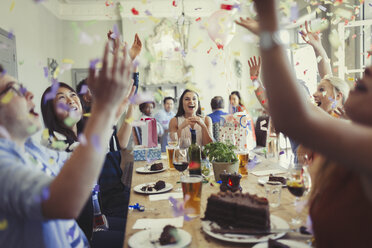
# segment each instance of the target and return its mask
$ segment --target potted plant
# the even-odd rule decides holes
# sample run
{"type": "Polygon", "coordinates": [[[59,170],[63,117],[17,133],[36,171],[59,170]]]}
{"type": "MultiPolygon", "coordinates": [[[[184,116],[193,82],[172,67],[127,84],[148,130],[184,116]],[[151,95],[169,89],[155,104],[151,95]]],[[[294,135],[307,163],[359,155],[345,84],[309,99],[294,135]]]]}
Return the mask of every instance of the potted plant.
{"type": "Polygon", "coordinates": [[[224,172],[225,169],[227,173],[234,173],[234,172],[238,173],[239,166],[238,159],[234,151],[236,147],[230,144],[225,144],[221,142],[213,142],[206,145],[205,146],[203,151],[212,163],[215,178],[216,182],[220,180],[220,174],[224,172]]]}

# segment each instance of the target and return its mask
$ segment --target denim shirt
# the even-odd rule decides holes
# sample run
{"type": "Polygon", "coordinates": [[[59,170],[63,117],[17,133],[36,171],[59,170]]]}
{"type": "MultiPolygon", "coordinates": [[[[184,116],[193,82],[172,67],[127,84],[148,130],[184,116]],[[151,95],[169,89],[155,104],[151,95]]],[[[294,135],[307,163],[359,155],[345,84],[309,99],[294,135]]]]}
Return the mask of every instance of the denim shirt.
{"type": "Polygon", "coordinates": [[[48,197],[49,187],[54,178],[67,158],[67,154],[63,153],[55,152],[37,145],[30,139],[25,143],[25,151],[23,151],[12,141],[0,138],[0,228],[0,247],[89,247],[88,242],[84,235],[74,220],[45,219],[42,214],[41,204],[42,200],[48,197]]]}

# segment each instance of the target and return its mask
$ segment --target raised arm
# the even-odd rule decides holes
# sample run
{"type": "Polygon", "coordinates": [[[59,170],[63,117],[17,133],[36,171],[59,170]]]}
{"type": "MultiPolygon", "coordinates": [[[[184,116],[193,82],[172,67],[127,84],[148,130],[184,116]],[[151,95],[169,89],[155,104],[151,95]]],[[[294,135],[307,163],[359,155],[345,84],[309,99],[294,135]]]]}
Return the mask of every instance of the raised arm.
{"type": "Polygon", "coordinates": [[[256,56],[253,56],[255,57],[251,57],[249,61],[248,59],[248,63],[250,70],[250,74],[253,85],[255,89],[255,94],[258,100],[261,105],[267,112],[269,111],[269,107],[265,89],[263,88],[259,79],[259,75],[261,64],[261,57],[258,58],[258,64],[257,61],[256,56]]]}
{"type": "Polygon", "coordinates": [[[112,68],[108,69],[108,57],[109,53],[108,44],[106,44],[103,60],[103,65],[99,75],[95,75],[95,68],[90,68],[88,80],[88,85],[92,92],[94,99],[92,107],[91,116],[88,121],[84,130],[84,134],[87,140],[86,144],[82,144],[77,148],[70,158],[65,164],[58,175],[51,184],[49,190],[50,195],[48,199],[42,202],[42,213],[45,218],[76,218],[79,214],[85,203],[91,193],[92,187],[97,180],[102,168],[106,152],[106,147],[109,141],[115,119],[115,114],[119,105],[127,95],[131,85],[130,74],[131,76],[131,66],[126,56],[122,59],[119,59],[118,46],[115,47],[112,68]]]}
{"type": "MultiPolygon", "coordinates": [[[[280,45],[272,44],[272,47],[261,47],[262,65],[264,80],[263,80],[270,103],[269,108],[276,128],[309,148],[319,152],[331,159],[349,167],[351,169],[365,172],[372,176],[372,153],[369,151],[372,146],[372,129],[368,127],[336,119],[315,107],[308,104],[302,97],[289,63],[287,59],[285,50],[280,45]]],[[[278,31],[278,11],[275,4],[276,0],[255,0],[260,20],[260,28],[262,32],[268,32],[272,33],[278,31]]],[[[268,35],[261,35],[261,39],[265,37],[263,43],[267,44],[268,35]]],[[[366,80],[372,85],[372,77],[367,74],[366,80]]]]}
{"type": "MultiPolygon", "coordinates": [[[[125,149],[127,147],[132,131],[132,126],[133,112],[136,105],[134,104],[129,104],[124,120],[119,129],[117,133],[117,136],[119,143],[121,149],[125,149]]],[[[125,108],[128,104],[129,100],[133,95],[135,91],[136,87],[134,86],[133,85],[131,92],[127,98],[125,99],[121,105],[122,108],[125,108]]]]}
{"type": "Polygon", "coordinates": [[[310,25],[311,24],[306,21],[305,22],[305,30],[301,30],[301,35],[303,39],[305,42],[313,47],[315,54],[317,58],[321,59],[318,64],[318,71],[320,75],[321,79],[328,75],[332,76],[332,71],[330,63],[330,61],[324,48],[322,45],[321,40],[320,34],[310,31],[310,25]]]}

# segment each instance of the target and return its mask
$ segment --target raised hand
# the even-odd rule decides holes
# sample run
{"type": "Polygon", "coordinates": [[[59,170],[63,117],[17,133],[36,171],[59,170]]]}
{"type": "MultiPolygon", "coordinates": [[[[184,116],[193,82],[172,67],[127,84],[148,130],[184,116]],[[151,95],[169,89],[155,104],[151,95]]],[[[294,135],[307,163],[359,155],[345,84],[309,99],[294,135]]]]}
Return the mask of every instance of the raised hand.
{"type": "Polygon", "coordinates": [[[258,35],[259,35],[260,31],[260,29],[259,25],[257,21],[248,17],[246,18],[244,18],[240,17],[240,21],[236,20],[235,23],[243,27],[244,27],[253,33],[253,34],[258,35]]]}
{"type": "Polygon", "coordinates": [[[108,60],[109,52],[108,43],[106,43],[102,64],[102,69],[97,76],[95,72],[95,68],[91,67],[89,71],[88,82],[88,86],[91,91],[94,98],[94,106],[101,108],[114,108],[118,106],[124,99],[128,94],[129,89],[131,88],[132,82],[131,75],[132,71],[132,67],[131,63],[128,59],[127,53],[127,49],[125,49],[124,56],[121,60],[119,57],[119,42],[120,41],[116,40],[113,54],[112,65],[111,69],[108,68],[108,60]]]}
{"type": "Polygon", "coordinates": [[[249,61],[248,59],[248,63],[250,70],[250,74],[251,80],[257,79],[259,75],[260,71],[261,62],[261,58],[259,55],[258,60],[258,64],[255,56],[253,57],[251,57],[249,61]]]}
{"type": "MultiPolygon", "coordinates": [[[[309,29],[311,24],[311,22],[305,21],[305,31],[303,28],[301,31],[301,36],[304,41],[315,48],[321,48],[322,46],[320,34],[319,32],[315,33],[313,32],[309,29]]],[[[302,25],[301,26],[302,28],[302,25]]]]}
{"type": "Polygon", "coordinates": [[[135,34],[135,38],[131,48],[130,47],[129,55],[131,59],[132,60],[133,60],[138,56],[141,51],[142,47],[142,43],[137,33],[135,34]]]}

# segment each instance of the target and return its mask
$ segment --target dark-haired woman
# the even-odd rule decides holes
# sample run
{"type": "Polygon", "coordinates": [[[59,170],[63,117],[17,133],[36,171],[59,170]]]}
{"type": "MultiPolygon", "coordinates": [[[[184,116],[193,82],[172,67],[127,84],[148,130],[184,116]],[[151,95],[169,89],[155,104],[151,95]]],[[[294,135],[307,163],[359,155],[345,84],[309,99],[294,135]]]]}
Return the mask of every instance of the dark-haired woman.
{"type": "MultiPolygon", "coordinates": [[[[47,96],[52,92],[52,87],[47,88],[42,96],[41,103],[41,108],[45,127],[48,128],[49,133],[43,135],[42,143],[50,148],[58,150],[64,150],[68,152],[73,152],[74,148],[79,144],[78,138],[84,126],[83,119],[83,109],[78,95],[73,88],[66,84],[61,82],[54,98],[50,99],[47,96]]],[[[113,243],[109,243],[119,248],[123,242],[122,238],[124,237],[125,222],[128,200],[124,185],[120,185],[122,186],[119,193],[122,199],[121,203],[117,201],[115,206],[107,207],[108,211],[102,211],[109,214],[114,208],[120,216],[113,213],[112,216],[121,217],[122,222],[115,219],[109,220],[109,225],[115,225],[114,229],[107,234],[102,232],[98,232],[93,235],[92,247],[99,247],[110,239],[113,243]],[[123,224],[116,225],[120,222],[123,224]],[[97,238],[99,236],[103,237],[97,238]]],[[[98,183],[103,190],[121,184],[121,173],[120,166],[121,160],[120,151],[108,152],[106,156],[103,172],[111,171],[114,173],[101,173],[98,183]]],[[[88,238],[92,237],[93,225],[93,213],[92,202],[88,201],[78,220],[78,223],[88,238]]],[[[105,151],[105,145],[96,143],[98,149],[105,151]]],[[[84,143],[84,137],[80,137],[79,142],[84,143]]],[[[127,105],[128,98],[121,106],[127,105]]],[[[120,113],[122,108],[118,108],[120,113]]],[[[134,88],[131,92],[133,95],[134,88]]]]}
{"type": "Polygon", "coordinates": [[[232,109],[232,113],[241,112],[247,111],[246,110],[246,109],[242,102],[240,94],[238,91],[232,91],[229,97],[230,105],[230,106],[232,109]]]}
{"type": "Polygon", "coordinates": [[[195,92],[187,89],[183,93],[180,98],[178,110],[175,117],[171,119],[169,126],[170,132],[177,132],[179,138],[191,138],[190,128],[196,130],[196,141],[201,147],[213,141],[212,130],[212,121],[210,117],[201,115],[201,108],[198,94],[195,92]]]}

